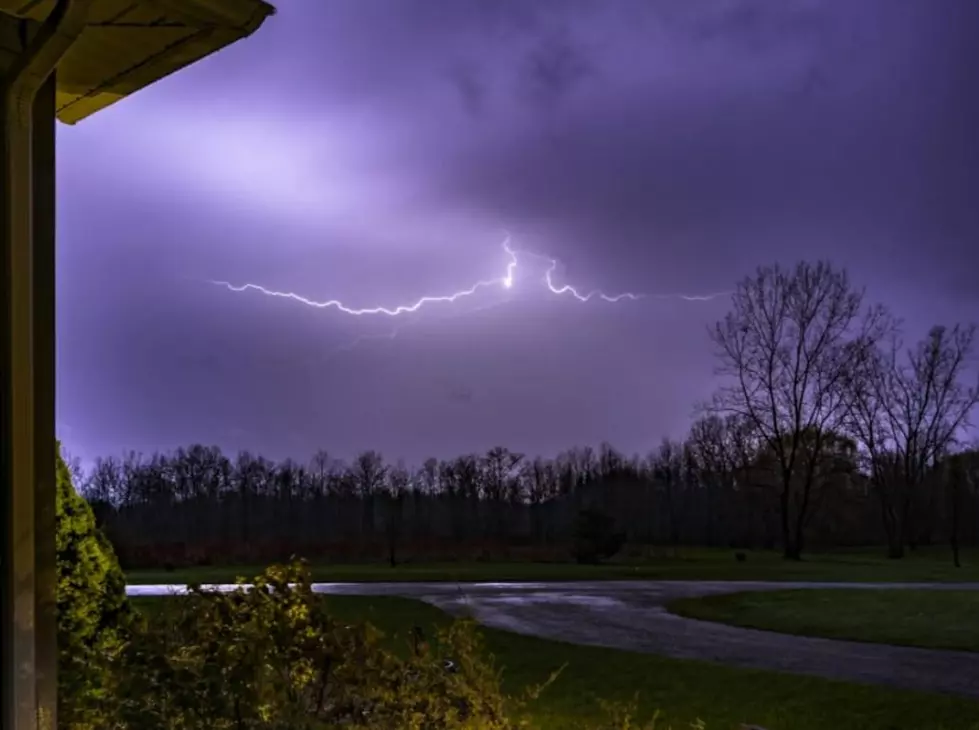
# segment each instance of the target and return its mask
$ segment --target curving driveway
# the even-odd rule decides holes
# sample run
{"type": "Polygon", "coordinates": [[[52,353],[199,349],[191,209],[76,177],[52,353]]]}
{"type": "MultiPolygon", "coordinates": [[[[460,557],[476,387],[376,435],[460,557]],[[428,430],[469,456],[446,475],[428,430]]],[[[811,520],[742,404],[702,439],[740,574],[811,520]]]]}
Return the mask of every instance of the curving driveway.
{"type": "MultiPolygon", "coordinates": [[[[605,581],[595,582],[497,583],[323,583],[314,585],[316,592],[352,595],[388,595],[420,599],[458,616],[467,612],[485,626],[551,639],[652,653],[670,657],[713,661],[730,665],[812,675],[848,681],[889,685],[902,688],[979,697],[979,653],[944,651],[795,636],[700,621],[672,615],[663,606],[673,599],[752,590],[773,590],[791,588],[922,588],[932,590],[979,590],[979,584],[886,584],[771,582],[605,581]]],[[[129,595],[162,595],[176,586],[129,586],[129,595]]]]}

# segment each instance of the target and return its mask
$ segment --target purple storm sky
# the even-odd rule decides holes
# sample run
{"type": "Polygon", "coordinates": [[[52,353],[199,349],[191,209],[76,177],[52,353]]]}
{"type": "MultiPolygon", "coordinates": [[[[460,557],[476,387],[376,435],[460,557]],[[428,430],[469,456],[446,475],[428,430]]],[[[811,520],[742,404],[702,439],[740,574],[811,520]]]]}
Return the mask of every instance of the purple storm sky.
{"type": "Polygon", "coordinates": [[[74,127],[59,127],[59,434],[71,452],[86,459],[133,449],[149,452],[199,442],[305,459],[320,447],[345,458],[366,447],[412,462],[500,445],[537,454],[607,440],[628,452],[647,450],[665,435],[683,435],[695,402],[711,393],[714,362],[704,327],[726,313],[727,301],[578,302],[549,294],[540,284],[547,262],[522,258],[512,290],[488,289],[458,305],[434,305],[406,319],[355,317],[209,284],[214,279],[253,283],[356,306],[397,305],[502,275],[502,230],[511,231],[514,245],[561,259],[560,282],[610,291],[709,293],[724,290],[759,264],[830,257],[906,320],[916,337],[930,324],[976,319],[979,305],[979,1],[965,0],[279,0],[279,11],[256,35],[74,127]]]}

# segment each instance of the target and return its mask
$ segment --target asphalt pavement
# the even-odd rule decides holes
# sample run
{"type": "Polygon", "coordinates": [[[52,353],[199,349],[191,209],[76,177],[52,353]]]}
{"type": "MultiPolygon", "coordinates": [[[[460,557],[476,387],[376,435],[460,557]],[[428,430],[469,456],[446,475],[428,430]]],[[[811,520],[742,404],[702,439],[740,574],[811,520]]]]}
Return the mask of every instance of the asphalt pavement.
{"type": "MultiPolygon", "coordinates": [[[[818,676],[845,681],[886,685],[900,688],[979,697],[979,653],[935,650],[796,636],[729,626],[680,617],[667,612],[664,605],[673,599],[743,591],[818,588],[866,588],[884,590],[907,588],[935,590],[979,590],[979,584],[891,584],[685,581],[602,581],[594,582],[489,583],[315,583],[316,592],[351,595],[386,595],[420,599],[455,615],[469,615],[486,626],[549,639],[651,653],[669,657],[710,661],[735,666],[818,676]]],[[[128,586],[129,595],[159,595],[181,590],[182,586],[128,586]]]]}

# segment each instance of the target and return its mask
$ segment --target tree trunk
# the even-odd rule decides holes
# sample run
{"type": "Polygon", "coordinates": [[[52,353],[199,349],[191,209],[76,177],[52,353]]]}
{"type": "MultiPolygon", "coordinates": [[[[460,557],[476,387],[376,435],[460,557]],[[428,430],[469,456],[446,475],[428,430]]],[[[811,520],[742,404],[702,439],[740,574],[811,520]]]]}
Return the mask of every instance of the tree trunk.
{"type": "Polygon", "coordinates": [[[902,517],[902,512],[900,511],[894,516],[893,523],[893,528],[892,532],[889,536],[889,548],[888,557],[891,559],[903,559],[907,542],[907,522],[902,517]]]}
{"type": "Polygon", "coordinates": [[[882,521],[888,543],[887,557],[891,559],[901,559],[904,555],[904,541],[899,518],[884,492],[884,487],[878,486],[878,497],[881,503],[882,521]]]}
{"type": "Polygon", "coordinates": [[[959,486],[956,480],[958,476],[953,476],[950,486],[949,515],[949,539],[953,554],[953,563],[956,568],[960,568],[960,552],[959,533],[961,506],[960,494],[959,486]]]}
{"type": "Polygon", "coordinates": [[[801,560],[804,548],[805,542],[804,527],[801,519],[800,519],[794,540],[794,552],[791,559],[796,560],[801,560]]]}
{"type": "Polygon", "coordinates": [[[796,532],[795,537],[795,554],[793,559],[800,560],[803,552],[805,541],[805,532],[807,521],[807,517],[809,513],[812,482],[812,477],[808,476],[804,487],[802,504],[798,508],[795,527],[796,532]]]}
{"type": "Polygon", "coordinates": [[[680,541],[679,528],[677,522],[676,507],[674,501],[674,495],[672,489],[672,485],[668,484],[666,489],[671,546],[674,557],[678,555],[678,546],[680,541]]]}
{"type": "Polygon", "coordinates": [[[792,521],[790,517],[790,488],[787,483],[783,488],[780,497],[781,526],[782,530],[783,550],[783,556],[785,560],[801,560],[801,550],[799,545],[792,532],[792,521]]]}
{"type": "MultiPolygon", "coordinates": [[[[909,495],[902,495],[900,515],[900,519],[898,527],[898,534],[901,547],[907,546],[912,551],[916,549],[916,543],[911,516],[911,500],[909,495]]],[[[902,548],[901,554],[895,557],[903,558],[904,552],[902,548]]]]}

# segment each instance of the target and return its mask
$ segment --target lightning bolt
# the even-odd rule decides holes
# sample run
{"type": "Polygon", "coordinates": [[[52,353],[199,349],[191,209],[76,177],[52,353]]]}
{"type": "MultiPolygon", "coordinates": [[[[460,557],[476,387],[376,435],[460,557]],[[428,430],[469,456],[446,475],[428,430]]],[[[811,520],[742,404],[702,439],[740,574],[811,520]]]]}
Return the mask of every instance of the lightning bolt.
{"type": "Polygon", "coordinates": [[[731,291],[724,291],[701,295],[673,294],[650,294],[626,292],[613,295],[609,295],[599,290],[592,290],[587,293],[582,294],[572,286],[567,284],[559,286],[555,285],[552,277],[558,265],[558,261],[550,258],[551,264],[545,273],[545,283],[551,292],[558,295],[569,294],[580,302],[587,302],[595,298],[611,303],[616,303],[624,300],[635,301],[647,298],[663,300],[668,299],[678,299],[686,301],[710,301],[722,296],[729,295],[731,291]]]}
{"type": "Polygon", "coordinates": [[[512,288],[514,283],[514,273],[518,263],[516,253],[510,247],[509,235],[503,242],[503,247],[509,259],[503,276],[487,280],[479,281],[470,287],[447,295],[423,296],[410,305],[399,305],[392,308],[381,306],[362,308],[352,308],[335,299],[320,301],[309,299],[293,292],[286,292],[271,290],[257,284],[250,283],[235,285],[227,281],[209,280],[211,284],[222,286],[234,292],[256,291],[270,297],[289,299],[308,306],[321,309],[334,308],[346,314],[358,316],[371,315],[397,316],[416,312],[426,305],[440,303],[452,303],[475,294],[482,289],[493,286],[501,286],[507,289],[512,288]]]}
{"type": "MultiPolygon", "coordinates": [[[[335,299],[320,301],[310,299],[293,292],[276,291],[254,283],[237,285],[221,280],[208,280],[210,284],[222,286],[233,292],[255,291],[269,297],[288,299],[310,307],[322,309],[332,308],[353,316],[382,315],[393,317],[417,312],[427,305],[452,303],[474,295],[482,289],[496,286],[511,290],[514,286],[519,254],[547,261],[549,265],[544,274],[544,284],[551,293],[557,295],[569,295],[582,303],[596,299],[607,302],[636,301],[647,298],[658,299],[679,299],[687,301],[708,301],[731,293],[726,291],[699,295],[677,294],[650,294],[626,292],[610,295],[596,289],[583,294],[570,284],[558,285],[554,283],[554,275],[559,264],[558,260],[535,252],[513,249],[510,244],[511,238],[507,235],[501,245],[508,258],[504,275],[495,278],[479,281],[467,288],[445,295],[423,296],[411,304],[392,307],[378,306],[362,308],[352,308],[335,299]]],[[[350,349],[366,339],[377,339],[379,336],[363,336],[341,349],[350,349]]],[[[476,310],[488,308],[498,305],[487,305],[476,310]]],[[[396,333],[379,337],[394,337],[396,333]]]]}
{"type": "MultiPolygon", "coordinates": [[[[405,327],[417,327],[417,323],[410,325],[406,324],[383,333],[361,335],[332,349],[322,362],[328,362],[340,355],[358,349],[360,345],[381,340],[394,340],[398,338],[405,327]]],[[[437,321],[441,321],[458,318],[462,316],[470,316],[479,312],[496,309],[509,303],[505,301],[497,301],[470,308],[462,312],[457,312],[441,316],[437,321]]]]}
{"type": "MultiPolygon", "coordinates": [[[[624,300],[637,301],[645,295],[626,292],[615,295],[608,295],[599,290],[593,290],[585,294],[581,294],[572,286],[568,284],[560,286],[555,285],[552,277],[560,263],[555,259],[548,259],[550,264],[545,273],[544,279],[547,287],[551,292],[558,295],[569,294],[580,302],[587,302],[594,298],[597,298],[610,303],[615,303],[624,300]]],[[[546,258],[536,254],[531,254],[541,258],[546,258]]]]}
{"type": "MultiPolygon", "coordinates": [[[[583,293],[570,284],[555,284],[554,277],[560,263],[557,259],[531,251],[514,249],[511,245],[511,238],[508,233],[501,244],[508,260],[502,276],[479,281],[467,288],[449,294],[433,296],[427,295],[417,299],[414,303],[392,307],[378,306],[359,308],[350,307],[335,299],[320,301],[310,299],[293,292],[276,291],[254,283],[238,285],[222,280],[208,280],[209,284],[221,286],[235,293],[254,291],[269,297],[287,299],[308,306],[321,309],[333,308],[343,313],[356,316],[381,315],[392,317],[414,313],[427,305],[454,302],[474,295],[482,289],[496,286],[511,290],[515,285],[515,278],[520,256],[526,256],[547,262],[543,283],[549,292],[557,296],[568,295],[580,302],[586,303],[594,299],[610,303],[651,299],[676,299],[693,302],[706,302],[731,293],[727,291],[704,294],[651,294],[627,292],[611,295],[597,289],[583,293]]],[[[394,340],[401,334],[401,328],[397,327],[388,332],[377,334],[364,334],[331,350],[321,362],[328,362],[343,353],[357,349],[364,343],[381,340],[394,340]]],[[[450,319],[506,305],[509,301],[496,301],[441,317],[450,319]]]]}
{"type": "Polygon", "coordinates": [[[637,301],[648,298],[661,300],[668,299],[678,299],[686,301],[711,301],[722,296],[729,295],[731,291],[723,291],[699,295],[693,295],[673,293],[663,294],[652,294],[625,292],[613,295],[607,294],[600,290],[596,289],[583,294],[570,284],[558,285],[554,283],[554,275],[559,265],[559,260],[529,251],[521,251],[519,252],[529,256],[547,261],[549,264],[544,276],[544,282],[551,293],[558,295],[568,294],[577,300],[584,303],[596,299],[611,303],[616,303],[624,300],[631,301],[637,301]]]}

